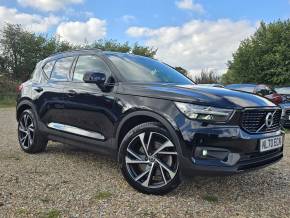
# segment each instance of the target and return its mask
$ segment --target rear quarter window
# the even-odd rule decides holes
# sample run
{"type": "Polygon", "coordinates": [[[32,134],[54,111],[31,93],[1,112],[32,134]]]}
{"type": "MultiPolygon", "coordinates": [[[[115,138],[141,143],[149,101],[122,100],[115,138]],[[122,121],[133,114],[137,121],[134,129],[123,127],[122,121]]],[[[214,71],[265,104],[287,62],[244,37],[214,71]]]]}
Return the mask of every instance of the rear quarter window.
{"type": "Polygon", "coordinates": [[[66,57],[64,58],[58,59],[55,64],[53,68],[53,70],[51,76],[51,80],[58,81],[68,81],[69,79],[69,75],[70,69],[72,65],[74,58],[75,57],[66,57]]]}
{"type": "Polygon", "coordinates": [[[47,62],[43,67],[44,68],[42,68],[44,73],[48,79],[50,78],[53,67],[54,67],[55,61],[49,61],[51,62],[47,62]]]}

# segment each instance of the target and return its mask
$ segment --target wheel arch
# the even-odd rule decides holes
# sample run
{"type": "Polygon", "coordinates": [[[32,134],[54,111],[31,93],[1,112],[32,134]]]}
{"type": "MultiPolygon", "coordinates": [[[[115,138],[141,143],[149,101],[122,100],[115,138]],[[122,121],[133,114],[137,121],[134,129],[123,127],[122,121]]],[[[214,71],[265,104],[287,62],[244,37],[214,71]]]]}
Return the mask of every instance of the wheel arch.
{"type": "Polygon", "coordinates": [[[116,145],[118,153],[119,153],[119,147],[122,139],[130,129],[142,123],[155,121],[158,122],[169,132],[177,147],[178,152],[181,154],[181,148],[180,141],[178,135],[179,130],[174,122],[175,121],[169,121],[161,115],[157,113],[150,111],[137,111],[129,114],[122,119],[117,128],[116,135],[116,145]],[[133,124],[131,123],[133,120],[133,124]]]}
{"type": "Polygon", "coordinates": [[[17,121],[19,120],[20,116],[24,110],[25,111],[27,109],[33,109],[31,110],[35,111],[35,108],[32,102],[29,98],[24,98],[26,99],[21,100],[18,104],[16,108],[16,117],[17,121]]]}

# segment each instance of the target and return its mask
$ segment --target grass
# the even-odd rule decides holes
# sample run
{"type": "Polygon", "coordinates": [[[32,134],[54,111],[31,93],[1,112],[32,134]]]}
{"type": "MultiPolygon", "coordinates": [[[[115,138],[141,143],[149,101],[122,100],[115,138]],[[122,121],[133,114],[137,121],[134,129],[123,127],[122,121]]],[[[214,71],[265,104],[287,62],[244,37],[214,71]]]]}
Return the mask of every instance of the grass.
{"type": "Polygon", "coordinates": [[[40,218],[57,218],[61,217],[61,212],[59,210],[55,209],[50,209],[49,211],[45,212],[41,212],[39,215],[40,218]]]}
{"type": "Polygon", "coordinates": [[[15,107],[16,103],[16,94],[14,93],[0,93],[0,108],[15,107]]]}
{"type": "Polygon", "coordinates": [[[110,198],[113,194],[111,192],[105,191],[100,191],[96,193],[95,198],[97,201],[104,200],[110,198]]]}
{"type": "Polygon", "coordinates": [[[28,214],[28,210],[24,208],[19,208],[16,210],[16,214],[17,214],[21,216],[27,215],[28,214]]]}
{"type": "Polygon", "coordinates": [[[19,155],[15,154],[5,153],[1,153],[0,156],[0,160],[11,160],[20,161],[21,159],[21,158],[19,155]]]}
{"type": "Polygon", "coordinates": [[[207,201],[211,203],[217,203],[218,201],[218,197],[217,197],[213,195],[207,195],[209,194],[205,195],[202,197],[202,198],[207,201]]]}
{"type": "Polygon", "coordinates": [[[284,128],[285,133],[288,133],[286,134],[290,133],[290,129],[288,128],[284,128]]]}

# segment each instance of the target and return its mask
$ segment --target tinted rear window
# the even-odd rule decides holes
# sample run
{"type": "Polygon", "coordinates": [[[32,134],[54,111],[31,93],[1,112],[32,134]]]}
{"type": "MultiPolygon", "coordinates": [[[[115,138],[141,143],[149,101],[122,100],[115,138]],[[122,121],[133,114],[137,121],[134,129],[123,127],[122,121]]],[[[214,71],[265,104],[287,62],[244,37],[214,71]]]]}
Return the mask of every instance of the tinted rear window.
{"type": "Polygon", "coordinates": [[[68,81],[70,68],[74,59],[74,57],[65,57],[67,58],[62,58],[57,60],[54,66],[53,71],[51,77],[52,80],[61,81],[68,81]]]}
{"type": "Polygon", "coordinates": [[[43,70],[45,74],[47,77],[48,78],[50,78],[51,72],[53,68],[55,61],[49,61],[51,62],[47,62],[43,68],[43,70]]]}

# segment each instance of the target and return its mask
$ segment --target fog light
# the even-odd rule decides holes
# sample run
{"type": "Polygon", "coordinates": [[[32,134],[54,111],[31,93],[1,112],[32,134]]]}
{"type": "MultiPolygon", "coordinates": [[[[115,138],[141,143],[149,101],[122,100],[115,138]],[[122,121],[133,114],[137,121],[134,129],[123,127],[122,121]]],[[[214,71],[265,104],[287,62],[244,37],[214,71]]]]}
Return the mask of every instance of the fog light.
{"type": "Polygon", "coordinates": [[[208,152],[207,150],[202,150],[202,154],[203,156],[207,156],[208,152]]]}

